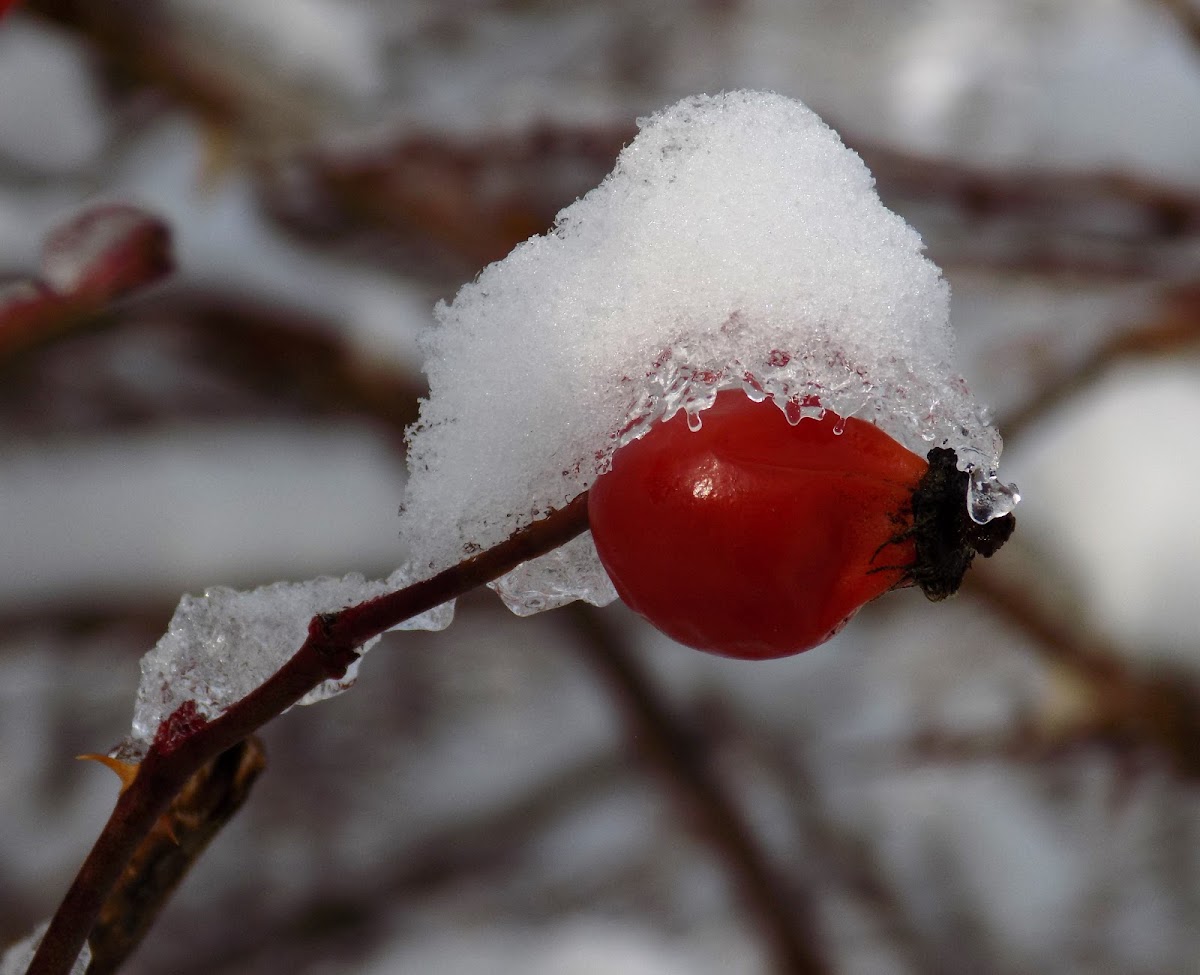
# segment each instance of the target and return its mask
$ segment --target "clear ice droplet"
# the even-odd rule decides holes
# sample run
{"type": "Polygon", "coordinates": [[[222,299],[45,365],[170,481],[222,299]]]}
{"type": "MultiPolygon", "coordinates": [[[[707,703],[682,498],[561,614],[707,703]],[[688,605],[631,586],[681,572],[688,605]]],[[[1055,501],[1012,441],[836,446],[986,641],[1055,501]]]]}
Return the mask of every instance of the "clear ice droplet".
{"type": "Polygon", "coordinates": [[[741,385],[742,390],[749,399],[756,403],[761,403],[767,398],[767,394],[763,389],[756,381],[744,380],[741,385]]]}
{"type": "Polygon", "coordinates": [[[1021,496],[1015,484],[1002,484],[993,472],[986,473],[980,468],[973,468],[970,474],[967,503],[970,516],[977,524],[984,524],[1012,512],[1020,501],[1021,496]]]}

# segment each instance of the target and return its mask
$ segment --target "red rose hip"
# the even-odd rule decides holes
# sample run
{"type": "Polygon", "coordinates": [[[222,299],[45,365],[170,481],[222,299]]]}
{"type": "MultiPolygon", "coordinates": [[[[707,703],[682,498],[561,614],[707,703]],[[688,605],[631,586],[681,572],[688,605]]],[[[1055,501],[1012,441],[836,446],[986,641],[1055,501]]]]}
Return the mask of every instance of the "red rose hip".
{"type": "MultiPolygon", "coordinates": [[[[865,603],[892,588],[918,581],[918,548],[926,549],[914,524],[914,502],[930,468],[927,462],[869,423],[831,413],[792,425],[772,402],[755,403],[739,391],[725,391],[702,416],[702,428],[692,431],[681,413],[615,452],[611,470],[598,478],[588,494],[591,527],[598,554],[623,601],[663,632],[685,645],[728,656],[761,659],[796,654],[826,641],[865,603]]],[[[965,492],[956,501],[965,518],[965,492]]]]}

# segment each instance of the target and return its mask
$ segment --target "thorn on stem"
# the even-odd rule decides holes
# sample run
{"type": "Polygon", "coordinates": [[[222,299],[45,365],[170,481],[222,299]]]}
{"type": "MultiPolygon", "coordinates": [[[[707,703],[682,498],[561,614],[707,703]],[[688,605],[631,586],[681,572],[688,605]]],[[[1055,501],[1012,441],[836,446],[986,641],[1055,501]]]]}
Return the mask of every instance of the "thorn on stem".
{"type": "Polygon", "coordinates": [[[132,784],[137,777],[139,765],[134,763],[127,763],[107,755],[95,753],[89,753],[76,756],[77,760],[85,760],[97,762],[112,770],[122,781],[120,792],[124,793],[132,784]]]}

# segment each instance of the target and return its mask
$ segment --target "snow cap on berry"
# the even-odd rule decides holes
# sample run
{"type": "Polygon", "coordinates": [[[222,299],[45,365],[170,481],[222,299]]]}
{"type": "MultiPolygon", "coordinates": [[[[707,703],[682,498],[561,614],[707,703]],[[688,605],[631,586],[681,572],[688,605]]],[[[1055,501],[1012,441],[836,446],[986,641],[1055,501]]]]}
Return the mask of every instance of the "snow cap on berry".
{"type": "MultiPolygon", "coordinates": [[[[768,395],[794,420],[820,406],[870,421],[923,457],[932,446],[953,448],[961,466],[972,468],[971,513],[979,522],[1006,513],[1014,499],[993,477],[1002,443],[956,371],[946,284],[913,229],[881,204],[865,164],[808,107],[778,94],[738,91],[687,99],[645,120],[604,183],[561,212],[552,231],[522,244],[435,310],[438,324],[426,343],[430,393],[409,436],[411,472],[400,529],[420,573],[436,570],[495,543],[580,494],[604,471],[615,449],[681,408],[701,420],[718,389],[740,386],[757,399],[768,395]]],[[[529,613],[579,597],[602,604],[615,596],[586,535],[551,556],[526,565],[496,586],[515,610],[529,613]]]]}

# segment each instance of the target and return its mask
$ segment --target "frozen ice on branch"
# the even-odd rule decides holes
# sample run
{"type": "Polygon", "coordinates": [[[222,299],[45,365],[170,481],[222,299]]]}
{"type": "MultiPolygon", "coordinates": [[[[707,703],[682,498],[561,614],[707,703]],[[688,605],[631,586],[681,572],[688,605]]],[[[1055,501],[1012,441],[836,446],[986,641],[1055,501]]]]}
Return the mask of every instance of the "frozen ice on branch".
{"type": "MultiPolygon", "coordinates": [[[[209,721],[254,690],[280,669],[304,642],[312,616],[332,612],[400,588],[413,581],[402,569],[385,580],[369,581],[356,573],[339,578],[325,577],[303,582],[279,582],[247,592],[213,586],[200,596],[183,596],[165,633],[154,648],[143,657],[131,737],[122,745],[121,756],[133,760],[140,758],[154,738],[161,723],[189,701],[198,716],[209,721]]],[[[402,629],[442,629],[451,621],[454,604],[448,604],[401,624],[402,629]]],[[[301,700],[300,704],[314,703],[340,693],[356,680],[357,661],[341,680],[324,682],[301,700]]],[[[377,641],[373,639],[361,649],[364,653],[377,641]]]]}
{"type": "MultiPolygon", "coordinates": [[[[981,523],[1010,511],[1016,494],[994,478],[1002,441],[956,371],[946,284],[912,228],[881,204],[865,164],[814,113],[798,102],[772,93],[738,91],[687,99],[645,120],[604,183],[561,212],[551,232],[525,242],[436,309],[438,326],[426,345],[430,394],[410,435],[410,473],[401,531],[422,574],[451,564],[572,500],[604,471],[614,450],[680,409],[697,416],[722,388],[741,387],[754,397],[770,397],[795,420],[819,403],[841,415],[867,419],[923,457],[934,446],[952,447],[972,477],[967,505],[981,523]]],[[[495,586],[514,609],[525,613],[581,597],[602,604],[614,596],[588,538],[524,567],[495,586]]]]}

